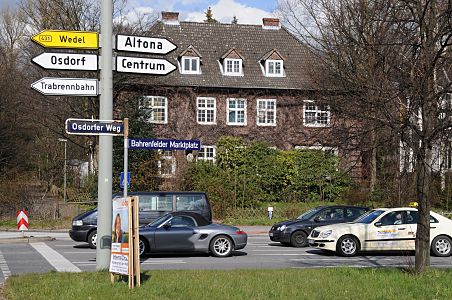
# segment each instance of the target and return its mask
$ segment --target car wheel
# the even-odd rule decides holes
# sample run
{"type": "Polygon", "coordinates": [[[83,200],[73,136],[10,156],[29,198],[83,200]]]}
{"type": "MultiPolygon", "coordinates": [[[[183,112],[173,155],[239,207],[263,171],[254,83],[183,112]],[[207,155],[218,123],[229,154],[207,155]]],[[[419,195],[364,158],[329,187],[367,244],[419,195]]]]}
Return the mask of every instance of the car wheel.
{"type": "Polygon", "coordinates": [[[291,236],[291,245],[294,247],[306,247],[308,244],[307,238],[307,234],[305,232],[301,231],[295,231],[291,236]]]}
{"type": "Polygon", "coordinates": [[[220,257],[227,257],[231,255],[234,247],[232,241],[229,237],[222,235],[214,237],[210,244],[210,250],[213,255],[213,256],[220,257]]]}
{"type": "Polygon", "coordinates": [[[97,243],[97,230],[95,230],[91,232],[88,237],[88,243],[90,248],[92,249],[96,249],[97,243]]]}
{"type": "Polygon", "coordinates": [[[451,255],[452,245],[452,241],[449,237],[445,236],[438,236],[434,238],[432,242],[431,249],[434,255],[440,257],[447,257],[451,255]]]}
{"type": "Polygon", "coordinates": [[[150,252],[150,248],[148,243],[146,239],[144,237],[140,236],[139,239],[139,256],[141,257],[145,255],[145,254],[150,252]]]}
{"type": "Polygon", "coordinates": [[[349,257],[354,256],[358,253],[359,249],[359,244],[356,238],[352,236],[348,235],[340,238],[337,243],[336,249],[337,253],[341,255],[342,256],[349,257]]]}

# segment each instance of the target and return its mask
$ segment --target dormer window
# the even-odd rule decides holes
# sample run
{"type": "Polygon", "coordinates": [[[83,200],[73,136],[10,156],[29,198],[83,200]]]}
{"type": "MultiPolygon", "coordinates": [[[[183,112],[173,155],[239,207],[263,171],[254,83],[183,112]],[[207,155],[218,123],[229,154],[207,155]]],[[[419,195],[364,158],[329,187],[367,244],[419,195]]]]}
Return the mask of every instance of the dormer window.
{"type": "Polygon", "coordinates": [[[243,63],[244,59],[242,55],[234,48],[232,48],[226,52],[221,58],[219,62],[221,63],[220,68],[221,66],[222,70],[223,75],[230,76],[243,76],[243,63]]]}
{"type": "Polygon", "coordinates": [[[181,58],[182,64],[182,73],[189,74],[199,74],[200,72],[200,58],[198,57],[191,57],[185,56],[181,58]]]}
{"type": "Polygon", "coordinates": [[[268,52],[260,59],[262,71],[266,77],[283,77],[285,76],[284,67],[284,57],[275,49],[273,49],[268,52]]]}
{"type": "Polygon", "coordinates": [[[242,60],[240,59],[225,59],[224,62],[225,70],[225,74],[228,75],[241,75],[242,73],[242,60]]]}
{"type": "Polygon", "coordinates": [[[179,69],[181,74],[201,74],[201,56],[199,52],[191,45],[189,47],[182,52],[179,56],[179,69]]]}
{"type": "Polygon", "coordinates": [[[283,75],[283,61],[281,60],[267,60],[265,64],[266,74],[266,76],[273,77],[282,77],[283,75]]]}

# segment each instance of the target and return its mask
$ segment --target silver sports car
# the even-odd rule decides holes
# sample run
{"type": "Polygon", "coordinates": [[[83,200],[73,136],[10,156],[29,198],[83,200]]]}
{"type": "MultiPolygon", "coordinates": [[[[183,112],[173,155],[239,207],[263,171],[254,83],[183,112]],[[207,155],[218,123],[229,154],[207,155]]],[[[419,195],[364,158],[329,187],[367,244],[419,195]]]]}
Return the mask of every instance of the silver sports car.
{"type": "Polygon", "coordinates": [[[199,214],[192,212],[181,211],[166,214],[148,225],[139,228],[139,250],[140,256],[149,253],[199,252],[210,253],[214,256],[219,257],[226,257],[232,255],[234,250],[243,249],[247,243],[247,234],[243,231],[236,227],[225,225],[212,223],[199,214]]]}

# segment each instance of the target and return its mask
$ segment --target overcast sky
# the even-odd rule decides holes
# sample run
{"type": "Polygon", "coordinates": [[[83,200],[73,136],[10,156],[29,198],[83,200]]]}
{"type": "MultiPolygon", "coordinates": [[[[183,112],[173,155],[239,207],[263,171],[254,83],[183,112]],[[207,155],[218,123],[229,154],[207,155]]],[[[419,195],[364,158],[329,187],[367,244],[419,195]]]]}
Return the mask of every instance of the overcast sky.
{"type": "MultiPolygon", "coordinates": [[[[205,12],[209,6],[212,7],[213,17],[219,21],[225,23],[230,23],[234,15],[238,18],[238,22],[242,24],[261,24],[263,17],[273,17],[273,11],[276,9],[278,0],[129,0],[129,7],[144,12],[160,14],[161,11],[176,11],[180,12],[180,20],[191,21],[201,21],[205,19],[205,12]]],[[[14,6],[19,0],[1,0],[2,3],[7,3],[14,6]]]]}

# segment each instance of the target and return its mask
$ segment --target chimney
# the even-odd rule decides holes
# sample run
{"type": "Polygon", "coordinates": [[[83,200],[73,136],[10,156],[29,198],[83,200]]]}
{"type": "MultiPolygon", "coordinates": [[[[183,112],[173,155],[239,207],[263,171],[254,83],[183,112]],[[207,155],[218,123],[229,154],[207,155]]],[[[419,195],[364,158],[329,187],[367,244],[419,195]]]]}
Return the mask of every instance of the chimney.
{"type": "Polygon", "coordinates": [[[178,25],[180,24],[178,19],[179,13],[180,12],[163,12],[162,10],[162,20],[164,24],[171,25],[178,25]]]}
{"type": "Polygon", "coordinates": [[[280,22],[278,18],[263,18],[263,29],[270,29],[277,30],[281,28],[280,22]]]}

